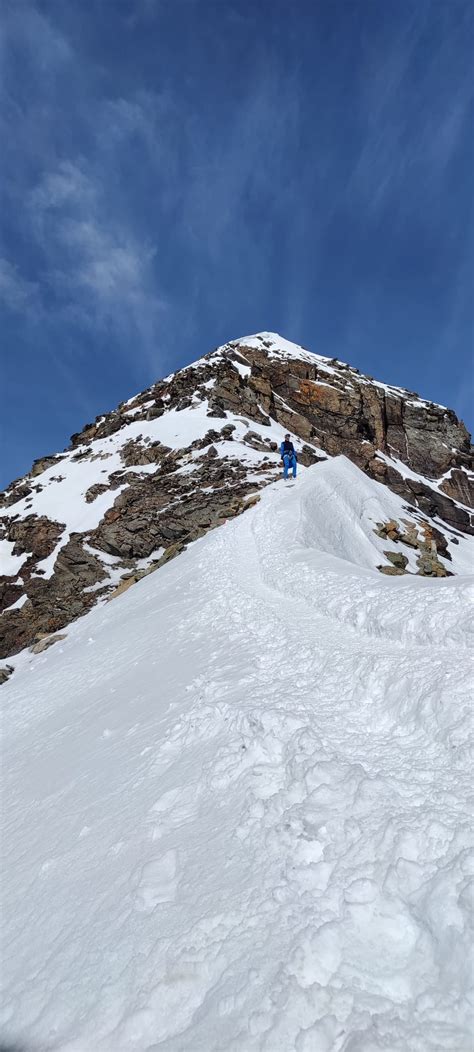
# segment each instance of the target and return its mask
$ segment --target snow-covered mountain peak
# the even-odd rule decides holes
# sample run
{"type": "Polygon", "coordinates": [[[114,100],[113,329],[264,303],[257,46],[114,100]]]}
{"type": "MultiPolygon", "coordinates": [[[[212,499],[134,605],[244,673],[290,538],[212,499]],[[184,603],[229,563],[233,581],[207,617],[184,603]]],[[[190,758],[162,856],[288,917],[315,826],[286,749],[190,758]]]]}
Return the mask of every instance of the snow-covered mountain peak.
{"type": "MultiPolygon", "coordinates": [[[[209,352],[205,355],[195,360],[181,370],[198,369],[210,364],[214,364],[227,360],[234,360],[234,351],[241,352],[245,355],[245,350],[252,348],[271,358],[306,361],[313,363],[318,362],[324,363],[331,361],[323,356],[308,351],[299,345],[287,340],[277,333],[269,332],[262,332],[231,340],[209,352]]],[[[172,373],[164,379],[167,383],[178,374],[172,373]]]]}
{"type": "Polygon", "coordinates": [[[304,360],[304,356],[309,355],[311,360],[326,360],[321,356],[305,350],[302,346],[288,340],[279,334],[272,332],[260,332],[231,341],[229,346],[253,347],[257,349],[266,351],[269,357],[273,356],[291,359],[300,359],[304,360]]]}
{"type": "Polygon", "coordinates": [[[351,368],[344,363],[335,358],[331,358],[311,351],[289,340],[277,333],[271,332],[262,332],[231,341],[229,346],[245,350],[245,348],[253,348],[264,353],[270,358],[290,361],[298,361],[327,368],[329,372],[334,372],[334,365],[344,368],[351,368]]]}
{"type": "Polygon", "coordinates": [[[280,476],[279,445],[288,431],[298,453],[300,472],[342,454],[370,479],[388,488],[405,502],[405,520],[385,531],[387,543],[406,547],[396,560],[381,561],[382,572],[445,575],[456,571],[467,536],[472,533],[472,460],[467,432],[453,412],[420,399],[413,393],[373,380],[340,361],[314,354],[276,334],[265,332],[230,341],[104,414],[73,435],[68,449],[36,461],[27,476],[12,483],[0,498],[0,604],[3,611],[0,656],[6,657],[59,629],[181,552],[193,540],[241,512],[280,476]]]}
{"type": "Polygon", "coordinates": [[[262,332],[231,341],[228,345],[217,349],[216,354],[221,354],[228,347],[234,347],[244,352],[246,348],[254,348],[266,354],[269,358],[292,361],[297,361],[318,367],[330,376],[335,377],[339,373],[343,372],[352,374],[352,380],[358,384],[362,383],[372,385],[400,397],[411,400],[411,404],[416,404],[427,407],[433,405],[445,411],[446,407],[422,398],[418,394],[395,385],[389,384],[360,373],[359,369],[335,357],[331,358],[311,351],[286,339],[278,333],[262,332]]]}

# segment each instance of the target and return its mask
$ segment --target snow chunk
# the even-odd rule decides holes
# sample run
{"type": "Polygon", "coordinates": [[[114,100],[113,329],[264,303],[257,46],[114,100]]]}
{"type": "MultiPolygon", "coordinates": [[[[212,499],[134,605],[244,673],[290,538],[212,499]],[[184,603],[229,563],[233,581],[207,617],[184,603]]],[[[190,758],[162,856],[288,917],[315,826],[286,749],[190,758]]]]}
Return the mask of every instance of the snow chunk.
{"type": "Polygon", "coordinates": [[[242,378],[247,379],[251,374],[251,367],[248,365],[246,365],[236,359],[232,359],[232,364],[237,370],[242,378]]]}
{"type": "Polygon", "coordinates": [[[4,612],[19,609],[21,609],[26,602],[28,598],[26,594],[21,595],[15,602],[8,607],[5,608],[4,612]]]}
{"type": "Polygon", "coordinates": [[[21,567],[30,555],[26,553],[15,557],[12,553],[16,543],[3,539],[0,542],[0,575],[11,576],[16,575],[21,567]]]}

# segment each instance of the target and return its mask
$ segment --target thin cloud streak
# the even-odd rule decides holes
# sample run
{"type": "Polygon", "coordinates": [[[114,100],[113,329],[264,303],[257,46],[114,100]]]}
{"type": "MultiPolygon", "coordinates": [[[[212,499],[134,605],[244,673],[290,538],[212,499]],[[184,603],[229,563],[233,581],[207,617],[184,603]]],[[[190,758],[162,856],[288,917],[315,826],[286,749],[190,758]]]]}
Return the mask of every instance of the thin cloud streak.
{"type": "MultiPolygon", "coordinates": [[[[120,165],[120,152],[128,149],[130,136],[137,133],[137,121],[148,134],[148,124],[141,106],[119,99],[100,102],[86,114],[77,113],[83,136],[98,140],[99,146],[93,163],[73,153],[62,159],[59,150],[48,150],[47,164],[38,172],[35,138],[29,145],[28,136],[20,134],[20,153],[15,152],[15,180],[6,178],[6,193],[10,206],[19,210],[24,239],[34,247],[38,279],[33,283],[7,258],[2,275],[2,294],[10,309],[22,309],[29,317],[48,314],[48,326],[61,325],[68,321],[89,330],[94,326],[108,330],[119,348],[133,343],[135,356],[139,355],[148,368],[156,368],[161,322],[166,316],[166,302],[157,294],[153,263],[156,247],[135,233],[133,217],[109,191],[114,184],[113,173],[120,165]]],[[[78,59],[68,41],[30,4],[23,4],[21,16],[12,9],[3,30],[4,47],[22,44],[35,71],[39,92],[32,105],[49,132],[58,103],[50,96],[54,69],[69,67],[73,92],[88,82],[88,67],[78,68],[78,59]],[[36,36],[37,51],[31,46],[36,36]]],[[[19,114],[17,110],[4,108],[5,139],[11,141],[19,114]]],[[[32,118],[25,112],[27,128],[32,118]]]]}
{"type": "Polygon", "coordinates": [[[323,353],[352,359],[359,367],[426,390],[437,401],[446,354],[459,356],[467,331],[465,300],[472,257],[472,227],[462,213],[467,201],[467,131],[473,84],[465,46],[473,13],[463,1],[444,7],[428,0],[403,0],[387,7],[361,0],[340,4],[274,1],[271,27],[260,3],[217,4],[212,0],[185,3],[96,1],[85,18],[82,4],[15,0],[6,7],[1,29],[2,65],[1,137],[4,148],[3,195],[4,234],[1,249],[0,291],[12,345],[43,359],[63,392],[89,369],[98,413],[106,400],[121,397],[240,332],[274,329],[323,353]]]}
{"type": "Polygon", "coordinates": [[[0,301],[10,312],[26,314],[33,320],[38,320],[42,313],[40,290],[38,283],[26,280],[20,273],[17,267],[5,259],[0,259],[0,301]]]}

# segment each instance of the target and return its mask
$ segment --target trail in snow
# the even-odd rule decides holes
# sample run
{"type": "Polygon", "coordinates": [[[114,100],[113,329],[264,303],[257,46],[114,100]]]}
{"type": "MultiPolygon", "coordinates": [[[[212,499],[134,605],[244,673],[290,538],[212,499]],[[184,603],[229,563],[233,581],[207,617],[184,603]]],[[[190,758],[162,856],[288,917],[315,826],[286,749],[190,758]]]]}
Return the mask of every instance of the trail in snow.
{"type": "Polygon", "coordinates": [[[293,488],[269,487],[256,508],[195,544],[178,559],[110,605],[70,627],[67,641],[34,660],[25,654],[4,693],[4,843],[3,989],[0,1018],[5,1035],[31,1043],[32,1048],[78,1052],[407,1052],[470,1049],[470,903],[473,857],[470,828],[469,687],[466,580],[387,579],[372,569],[379,555],[370,523],[376,489],[341,458],[309,470],[293,488]],[[337,509],[327,495],[338,491],[337,509]]]}

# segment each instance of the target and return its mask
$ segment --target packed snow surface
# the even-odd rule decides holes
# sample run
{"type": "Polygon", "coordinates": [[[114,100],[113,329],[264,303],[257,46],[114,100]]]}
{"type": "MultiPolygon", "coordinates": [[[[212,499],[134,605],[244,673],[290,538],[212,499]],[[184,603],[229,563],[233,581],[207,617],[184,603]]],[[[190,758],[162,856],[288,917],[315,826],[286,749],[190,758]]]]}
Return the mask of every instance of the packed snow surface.
{"type": "Polygon", "coordinates": [[[471,791],[468,579],[386,578],[374,569],[381,556],[373,528],[380,488],[341,457],[310,468],[295,482],[268,486],[256,507],[200,540],[170,564],[68,628],[66,639],[41,655],[19,654],[13,677],[3,687],[3,878],[1,1026],[4,1038],[35,1052],[431,1052],[471,1050],[469,1002],[473,857],[468,798],[471,791]]]}

